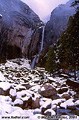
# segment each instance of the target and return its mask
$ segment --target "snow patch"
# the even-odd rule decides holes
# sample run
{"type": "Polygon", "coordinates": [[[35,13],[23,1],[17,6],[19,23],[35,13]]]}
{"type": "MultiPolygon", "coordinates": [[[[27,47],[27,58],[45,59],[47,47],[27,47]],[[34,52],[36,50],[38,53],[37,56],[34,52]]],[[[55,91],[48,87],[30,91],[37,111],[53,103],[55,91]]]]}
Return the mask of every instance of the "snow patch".
{"type": "Polygon", "coordinates": [[[66,101],[66,99],[57,99],[52,101],[52,105],[57,105],[62,102],[66,101]]]}
{"type": "Polygon", "coordinates": [[[15,96],[17,95],[16,90],[17,89],[10,89],[10,95],[14,97],[15,96]]]}
{"type": "Polygon", "coordinates": [[[10,83],[6,82],[0,82],[0,88],[1,88],[5,91],[9,89],[12,85],[10,83]]]}
{"type": "Polygon", "coordinates": [[[41,91],[45,91],[45,88],[43,87],[42,86],[41,91]]]}
{"type": "Polygon", "coordinates": [[[52,101],[51,99],[40,99],[40,104],[41,108],[45,108],[49,105],[51,105],[52,101]]]}
{"type": "Polygon", "coordinates": [[[62,107],[66,109],[68,105],[69,106],[74,106],[75,104],[73,101],[73,99],[70,99],[65,102],[60,104],[60,107],[62,107]]]}
{"type": "Polygon", "coordinates": [[[22,105],[23,103],[23,101],[19,99],[16,99],[13,104],[16,105],[17,104],[22,105]]]}
{"type": "Polygon", "coordinates": [[[5,79],[4,75],[0,72],[0,81],[5,81],[5,79]]]}
{"type": "Polygon", "coordinates": [[[75,105],[79,105],[79,101],[78,99],[75,103],[75,105]]]}

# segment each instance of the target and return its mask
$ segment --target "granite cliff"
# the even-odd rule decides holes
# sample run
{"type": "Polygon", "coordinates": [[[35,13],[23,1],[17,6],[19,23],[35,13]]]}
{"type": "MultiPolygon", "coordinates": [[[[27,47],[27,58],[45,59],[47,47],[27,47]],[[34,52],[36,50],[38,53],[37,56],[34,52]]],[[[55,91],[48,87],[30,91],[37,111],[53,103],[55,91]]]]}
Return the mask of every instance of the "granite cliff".
{"type": "Polygon", "coordinates": [[[30,7],[21,1],[19,0],[0,0],[0,12],[1,16],[0,23],[0,45],[1,43],[0,48],[0,56],[5,57],[5,56],[10,57],[10,53],[11,54],[12,58],[14,53],[20,54],[18,55],[14,55],[14,56],[18,57],[22,53],[22,55],[27,55],[29,47],[28,49],[28,47],[31,41],[33,35],[37,28],[41,22],[40,18],[29,8],[30,7]],[[12,48],[13,49],[15,49],[15,48],[17,49],[13,52],[12,48]],[[7,56],[5,52],[5,51],[8,51],[7,56]]]}
{"type": "Polygon", "coordinates": [[[57,41],[57,39],[61,36],[62,32],[66,30],[68,23],[69,17],[74,15],[75,13],[75,8],[73,7],[71,7],[71,5],[74,0],[72,0],[68,1],[66,4],[62,4],[57,7],[52,11],[50,19],[47,23],[46,26],[45,37],[45,41],[48,45],[48,47],[52,44],[57,41]]]}

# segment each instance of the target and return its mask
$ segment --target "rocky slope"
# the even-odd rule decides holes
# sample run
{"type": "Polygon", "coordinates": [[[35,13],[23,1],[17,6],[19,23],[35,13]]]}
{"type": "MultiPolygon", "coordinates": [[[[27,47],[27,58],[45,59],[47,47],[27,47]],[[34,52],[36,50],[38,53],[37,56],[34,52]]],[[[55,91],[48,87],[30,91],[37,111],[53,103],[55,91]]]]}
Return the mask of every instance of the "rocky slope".
{"type": "MultiPolygon", "coordinates": [[[[44,120],[45,119],[50,120],[56,119],[58,118],[52,118],[57,116],[55,115],[59,115],[56,117],[60,117],[61,115],[77,115],[75,116],[71,116],[74,117],[74,120],[79,120],[79,116],[78,118],[79,112],[79,88],[77,85],[76,89],[67,85],[67,79],[63,77],[57,77],[53,78],[44,68],[37,67],[33,70],[30,69],[30,61],[29,61],[25,59],[22,59],[18,58],[20,59],[15,59],[9,60],[4,64],[0,64],[0,117],[9,117],[8,119],[16,117],[16,119],[22,119],[27,117],[28,120],[38,120],[39,118],[44,120]]],[[[64,116],[65,118],[66,119],[70,119],[69,116],[64,116]]]]}
{"type": "Polygon", "coordinates": [[[62,4],[57,7],[52,11],[50,19],[47,23],[46,26],[45,37],[45,41],[50,45],[55,42],[57,41],[57,40],[61,35],[62,31],[66,30],[68,22],[70,16],[74,16],[73,15],[75,12],[75,8],[74,7],[70,7],[72,2],[75,0],[71,0],[66,3],[67,4],[62,4]]]}
{"type": "MultiPolygon", "coordinates": [[[[23,1],[17,0],[0,0],[0,13],[2,16],[2,18],[0,20],[0,30],[1,28],[0,37],[1,37],[0,42],[1,44],[0,49],[0,53],[3,48],[3,45],[5,49],[6,45],[6,43],[4,46],[4,42],[5,44],[6,42],[10,45],[15,46],[19,47],[24,55],[27,55],[28,51],[28,47],[31,41],[34,31],[35,33],[35,29],[36,29],[38,24],[40,24],[41,20],[39,18],[29,7],[29,6],[22,2],[23,1]]],[[[10,46],[9,47],[9,52],[10,50],[10,46]]],[[[6,53],[4,53],[4,56],[5,56],[6,53]]],[[[4,50],[2,51],[4,52],[4,50]]]]}

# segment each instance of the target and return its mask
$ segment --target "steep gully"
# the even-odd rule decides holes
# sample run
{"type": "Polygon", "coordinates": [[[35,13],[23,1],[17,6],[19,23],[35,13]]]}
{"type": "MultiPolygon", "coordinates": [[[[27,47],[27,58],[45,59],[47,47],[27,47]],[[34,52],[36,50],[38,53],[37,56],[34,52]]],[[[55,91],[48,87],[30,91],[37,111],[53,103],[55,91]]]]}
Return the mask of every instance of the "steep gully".
{"type": "Polygon", "coordinates": [[[43,47],[44,34],[45,26],[41,26],[43,27],[39,27],[43,29],[42,32],[42,36],[41,47],[39,53],[36,55],[35,56],[33,60],[31,65],[31,69],[34,69],[35,63],[38,63],[39,57],[42,51],[43,47]]]}

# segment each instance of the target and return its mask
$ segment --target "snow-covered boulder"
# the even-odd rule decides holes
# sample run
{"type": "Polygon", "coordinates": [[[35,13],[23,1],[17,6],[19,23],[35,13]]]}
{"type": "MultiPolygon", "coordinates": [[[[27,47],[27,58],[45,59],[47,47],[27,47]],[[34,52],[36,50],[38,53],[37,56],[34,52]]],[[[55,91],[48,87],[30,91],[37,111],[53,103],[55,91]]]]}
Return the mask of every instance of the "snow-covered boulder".
{"type": "Polygon", "coordinates": [[[52,101],[52,105],[57,105],[61,103],[66,101],[66,99],[57,99],[52,101]]]}
{"type": "Polygon", "coordinates": [[[20,99],[16,99],[13,104],[15,106],[21,107],[21,109],[23,105],[23,101],[20,99]]]}
{"type": "Polygon", "coordinates": [[[1,71],[0,74],[0,81],[5,81],[5,78],[3,74],[2,73],[1,71]]]}
{"type": "Polygon", "coordinates": [[[56,115],[56,112],[55,111],[51,109],[47,109],[44,113],[45,115],[50,116],[56,115]]]}
{"type": "Polygon", "coordinates": [[[76,106],[79,107],[79,101],[78,99],[75,103],[76,106]]]}
{"type": "Polygon", "coordinates": [[[42,113],[44,113],[44,111],[51,108],[51,106],[52,100],[50,99],[49,99],[44,98],[40,99],[40,104],[42,113]]]}
{"type": "Polygon", "coordinates": [[[16,90],[17,89],[10,89],[10,92],[9,92],[12,97],[13,95],[13,97],[17,95],[16,90]]]}
{"type": "Polygon", "coordinates": [[[65,109],[69,108],[67,109],[75,109],[75,103],[74,103],[72,98],[68,100],[63,103],[60,104],[60,107],[65,109]]]}
{"type": "Polygon", "coordinates": [[[56,89],[51,85],[49,84],[44,84],[38,92],[40,92],[38,93],[45,97],[52,98],[53,98],[53,95],[54,97],[57,93],[56,89]]]}
{"type": "Polygon", "coordinates": [[[17,95],[16,90],[17,89],[10,89],[9,93],[11,98],[12,98],[12,101],[14,101],[17,95]]]}
{"type": "Polygon", "coordinates": [[[52,77],[47,77],[49,81],[49,83],[56,82],[56,81],[57,80],[52,77]]]}
{"type": "Polygon", "coordinates": [[[7,82],[0,82],[0,89],[1,87],[4,91],[8,91],[7,90],[11,88],[9,87],[13,87],[12,84],[11,84],[7,82]]]}
{"type": "Polygon", "coordinates": [[[0,95],[9,95],[9,92],[10,88],[14,87],[13,86],[13,85],[7,82],[0,82],[0,95]]]}

